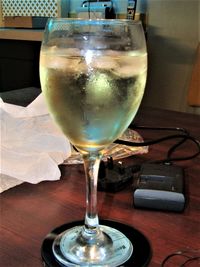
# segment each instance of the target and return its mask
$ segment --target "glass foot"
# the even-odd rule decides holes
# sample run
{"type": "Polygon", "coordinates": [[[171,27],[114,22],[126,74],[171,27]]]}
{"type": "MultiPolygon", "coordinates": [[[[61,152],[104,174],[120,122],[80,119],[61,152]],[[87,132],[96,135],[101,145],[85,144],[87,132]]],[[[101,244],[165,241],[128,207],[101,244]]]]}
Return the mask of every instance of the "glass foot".
{"type": "Polygon", "coordinates": [[[131,256],[133,252],[133,248],[132,244],[128,238],[122,233],[118,230],[114,228],[104,225],[100,225],[100,230],[99,234],[96,239],[88,239],[86,243],[85,240],[82,236],[82,232],[83,226],[76,226],[63,232],[56,237],[53,243],[53,252],[58,262],[68,267],[81,266],[85,267],[90,266],[95,266],[114,267],[119,266],[126,262],[131,256]]]}

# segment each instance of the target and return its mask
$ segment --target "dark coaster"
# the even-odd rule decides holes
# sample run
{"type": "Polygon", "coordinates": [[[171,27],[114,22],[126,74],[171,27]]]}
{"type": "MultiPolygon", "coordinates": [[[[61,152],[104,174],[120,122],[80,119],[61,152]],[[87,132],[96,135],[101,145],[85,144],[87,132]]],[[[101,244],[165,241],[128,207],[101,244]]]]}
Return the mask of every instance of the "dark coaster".
{"type": "MultiPolygon", "coordinates": [[[[129,260],[122,265],[117,267],[143,267],[148,266],[151,259],[152,254],[150,244],[146,237],[142,233],[136,229],[128,225],[123,224],[118,222],[105,220],[100,220],[100,224],[112,227],[120,231],[129,238],[132,243],[133,247],[133,253],[129,260]]],[[[53,254],[52,247],[55,238],[61,233],[68,229],[79,225],[83,225],[84,221],[76,221],[66,224],[62,225],[55,229],[45,237],[41,249],[41,254],[44,266],[49,267],[66,267],[57,261],[53,254]]]]}

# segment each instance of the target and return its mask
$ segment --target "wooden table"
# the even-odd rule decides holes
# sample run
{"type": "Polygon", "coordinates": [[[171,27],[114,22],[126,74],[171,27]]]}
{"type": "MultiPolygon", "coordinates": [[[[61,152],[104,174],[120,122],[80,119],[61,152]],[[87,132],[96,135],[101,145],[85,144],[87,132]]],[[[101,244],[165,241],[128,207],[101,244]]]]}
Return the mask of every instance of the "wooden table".
{"type": "MultiPolygon", "coordinates": [[[[1,267],[38,267],[42,266],[40,254],[40,248],[44,238],[51,230],[60,225],[68,222],[83,219],[85,210],[84,173],[82,165],[72,165],[70,166],[61,166],[62,176],[60,181],[52,182],[43,182],[37,185],[33,185],[25,183],[9,190],[1,194],[1,267]]],[[[119,221],[133,226],[145,234],[152,246],[153,254],[149,267],[158,267],[166,256],[178,250],[194,250],[200,248],[200,156],[192,160],[175,163],[184,167],[186,178],[186,191],[188,202],[185,211],[181,213],[135,209],[132,204],[133,200],[131,186],[117,193],[98,192],[99,208],[99,217],[103,219],[110,219],[119,221]]],[[[184,127],[190,131],[195,137],[200,139],[200,116],[162,110],[143,108],[139,112],[135,121],[140,124],[155,126],[169,126],[184,127]]],[[[125,164],[134,164],[162,158],[172,141],[168,141],[150,147],[148,154],[133,157],[125,160],[125,164]]],[[[154,131],[143,131],[142,134],[145,139],[158,137],[162,133],[154,131]]],[[[193,153],[195,149],[191,143],[184,145],[181,151],[181,155],[185,155],[189,153],[193,153]]],[[[176,257],[167,266],[177,266],[186,258],[176,257]]],[[[199,266],[197,261],[186,266],[199,266]]]]}
{"type": "Polygon", "coordinates": [[[0,39],[15,40],[35,41],[42,41],[43,37],[43,34],[44,30],[36,29],[24,29],[10,28],[0,27],[0,39]]]}

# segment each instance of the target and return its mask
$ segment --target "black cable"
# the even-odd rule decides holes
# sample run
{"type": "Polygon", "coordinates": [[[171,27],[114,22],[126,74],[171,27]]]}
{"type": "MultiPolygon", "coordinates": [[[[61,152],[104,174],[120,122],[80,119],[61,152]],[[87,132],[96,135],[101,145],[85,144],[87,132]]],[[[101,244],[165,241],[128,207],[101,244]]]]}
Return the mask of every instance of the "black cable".
{"type": "Polygon", "coordinates": [[[90,20],[90,0],[88,2],[88,16],[90,20]]]}
{"type": "Polygon", "coordinates": [[[178,142],[178,143],[174,145],[168,150],[167,155],[168,160],[172,154],[173,154],[175,150],[185,142],[187,141],[187,138],[183,138],[183,139],[178,142]]]}
{"type": "MultiPolygon", "coordinates": [[[[188,160],[194,158],[200,154],[200,142],[190,135],[190,133],[185,128],[175,127],[157,127],[141,126],[136,125],[138,124],[133,124],[129,126],[132,129],[155,130],[164,131],[162,130],[171,131],[176,131],[181,132],[186,136],[181,139],[183,140],[181,140],[170,148],[167,153],[167,158],[164,160],[163,160],[158,161],[164,163],[167,162],[175,161],[188,160]],[[180,146],[189,139],[192,140],[196,145],[197,146],[199,151],[193,155],[185,158],[171,158],[171,156],[179,146],[180,146]]],[[[166,139],[161,140],[164,141],[168,139],[166,139]]],[[[173,137],[172,138],[173,140],[173,137]]]]}
{"type": "Polygon", "coordinates": [[[114,143],[115,143],[123,145],[139,147],[142,146],[148,146],[152,145],[168,140],[178,138],[184,138],[191,139],[189,138],[193,139],[192,137],[184,135],[171,135],[163,137],[153,140],[141,142],[137,142],[127,141],[120,139],[115,140],[114,143]]]}
{"type": "Polygon", "coordinates": [[[162,262],[161,265],[161,267],[164,267],[165,265],[168,261],[168,260],[172,258],[172,257],[179,256],[187,258],[179,267],[183,267],[186,266],[187,263],[198,260],[200,259],[200,256],[198,255],[199,256],[187,255],[192,253],[195,251],[190,250],[192,251],[177,251],[166,256],[162,262]]]}
{"type": "Polygon", "coordinates": [[[158,127],[146,126],[134,124],[132,124],[128,127],[131,129],[138,129],[153,130],[157,130],[164,131],[162,130],[173,131],[177,131],[182,132],[189,135],[188,129],[187,131],[185,128],[175,127],[158,127]]]}
{"type": "Polygon", "coordinates": [[[200,256],[196,256],[192,257],[188,259],[182,264],[181,263],[180,267],[183,267],[188,263],[192,261],[199,260],[200,258],[200,256]]]}
{"type": "Polygon", "coordinates": [[[196,157],[200,154],[200,142],[189,134],[189,133],[186,129],[177,127],[155,127],[132,125],[134,124],[130,125],[130,129],[154,130],[163,131],[175,131],[182,132],[179,134],[169,135],[153,140],[141,142],[132,142],[119,139],[117,139],[114,143],[120,144],[123,145],[139,147],[142,146],[148,146],[172,139],[181,139],[180,141],[169,148],[166,159],[164,159],[154,162],[155,163],[170,163],[174,161],[190,160],[196,157]],[[193,154],[186,157],[172,157],[172,156],[177,149],[178,148],[184,143],[189,140],[191,141],[195,144],[197,148],[197,152],[193,154]]]}
{"type": "Polygon", "coordinates": [[[133,19],[135,19],[136,10],[137,4],[137,0],[135,0],[134,10],[133,19]]]}
{"type": "Polygon", "coordinates": [[[166,256],[162,262],[161,265],[161,267],[164,267],[167,261],[173,257],[176,256],[183,256],[189,259],[190,259],[190,256],[183,254],[182,251],[179,251],[172,253],[166,256]]]}

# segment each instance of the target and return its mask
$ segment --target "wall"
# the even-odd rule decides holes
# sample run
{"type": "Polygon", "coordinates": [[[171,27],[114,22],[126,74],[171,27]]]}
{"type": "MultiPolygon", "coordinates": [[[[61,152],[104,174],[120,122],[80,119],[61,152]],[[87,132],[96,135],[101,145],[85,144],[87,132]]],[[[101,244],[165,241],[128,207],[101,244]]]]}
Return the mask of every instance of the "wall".
{"type": "Polygon", "coordinates": [[[148,21],[147,38],[149,58],[149,71],[147,84],[143,101],[143,105],[157,107],[167,109],[196,113],[200,114],[200,108],[193,108],[188,106],[187,101],[187,91],[188,89],[195,57],[196,50],[199,40],[200,32],[199,34],[200,24],[199,18],[200,10],[200,2],[197,0],[148,0],[148,21]]]}

